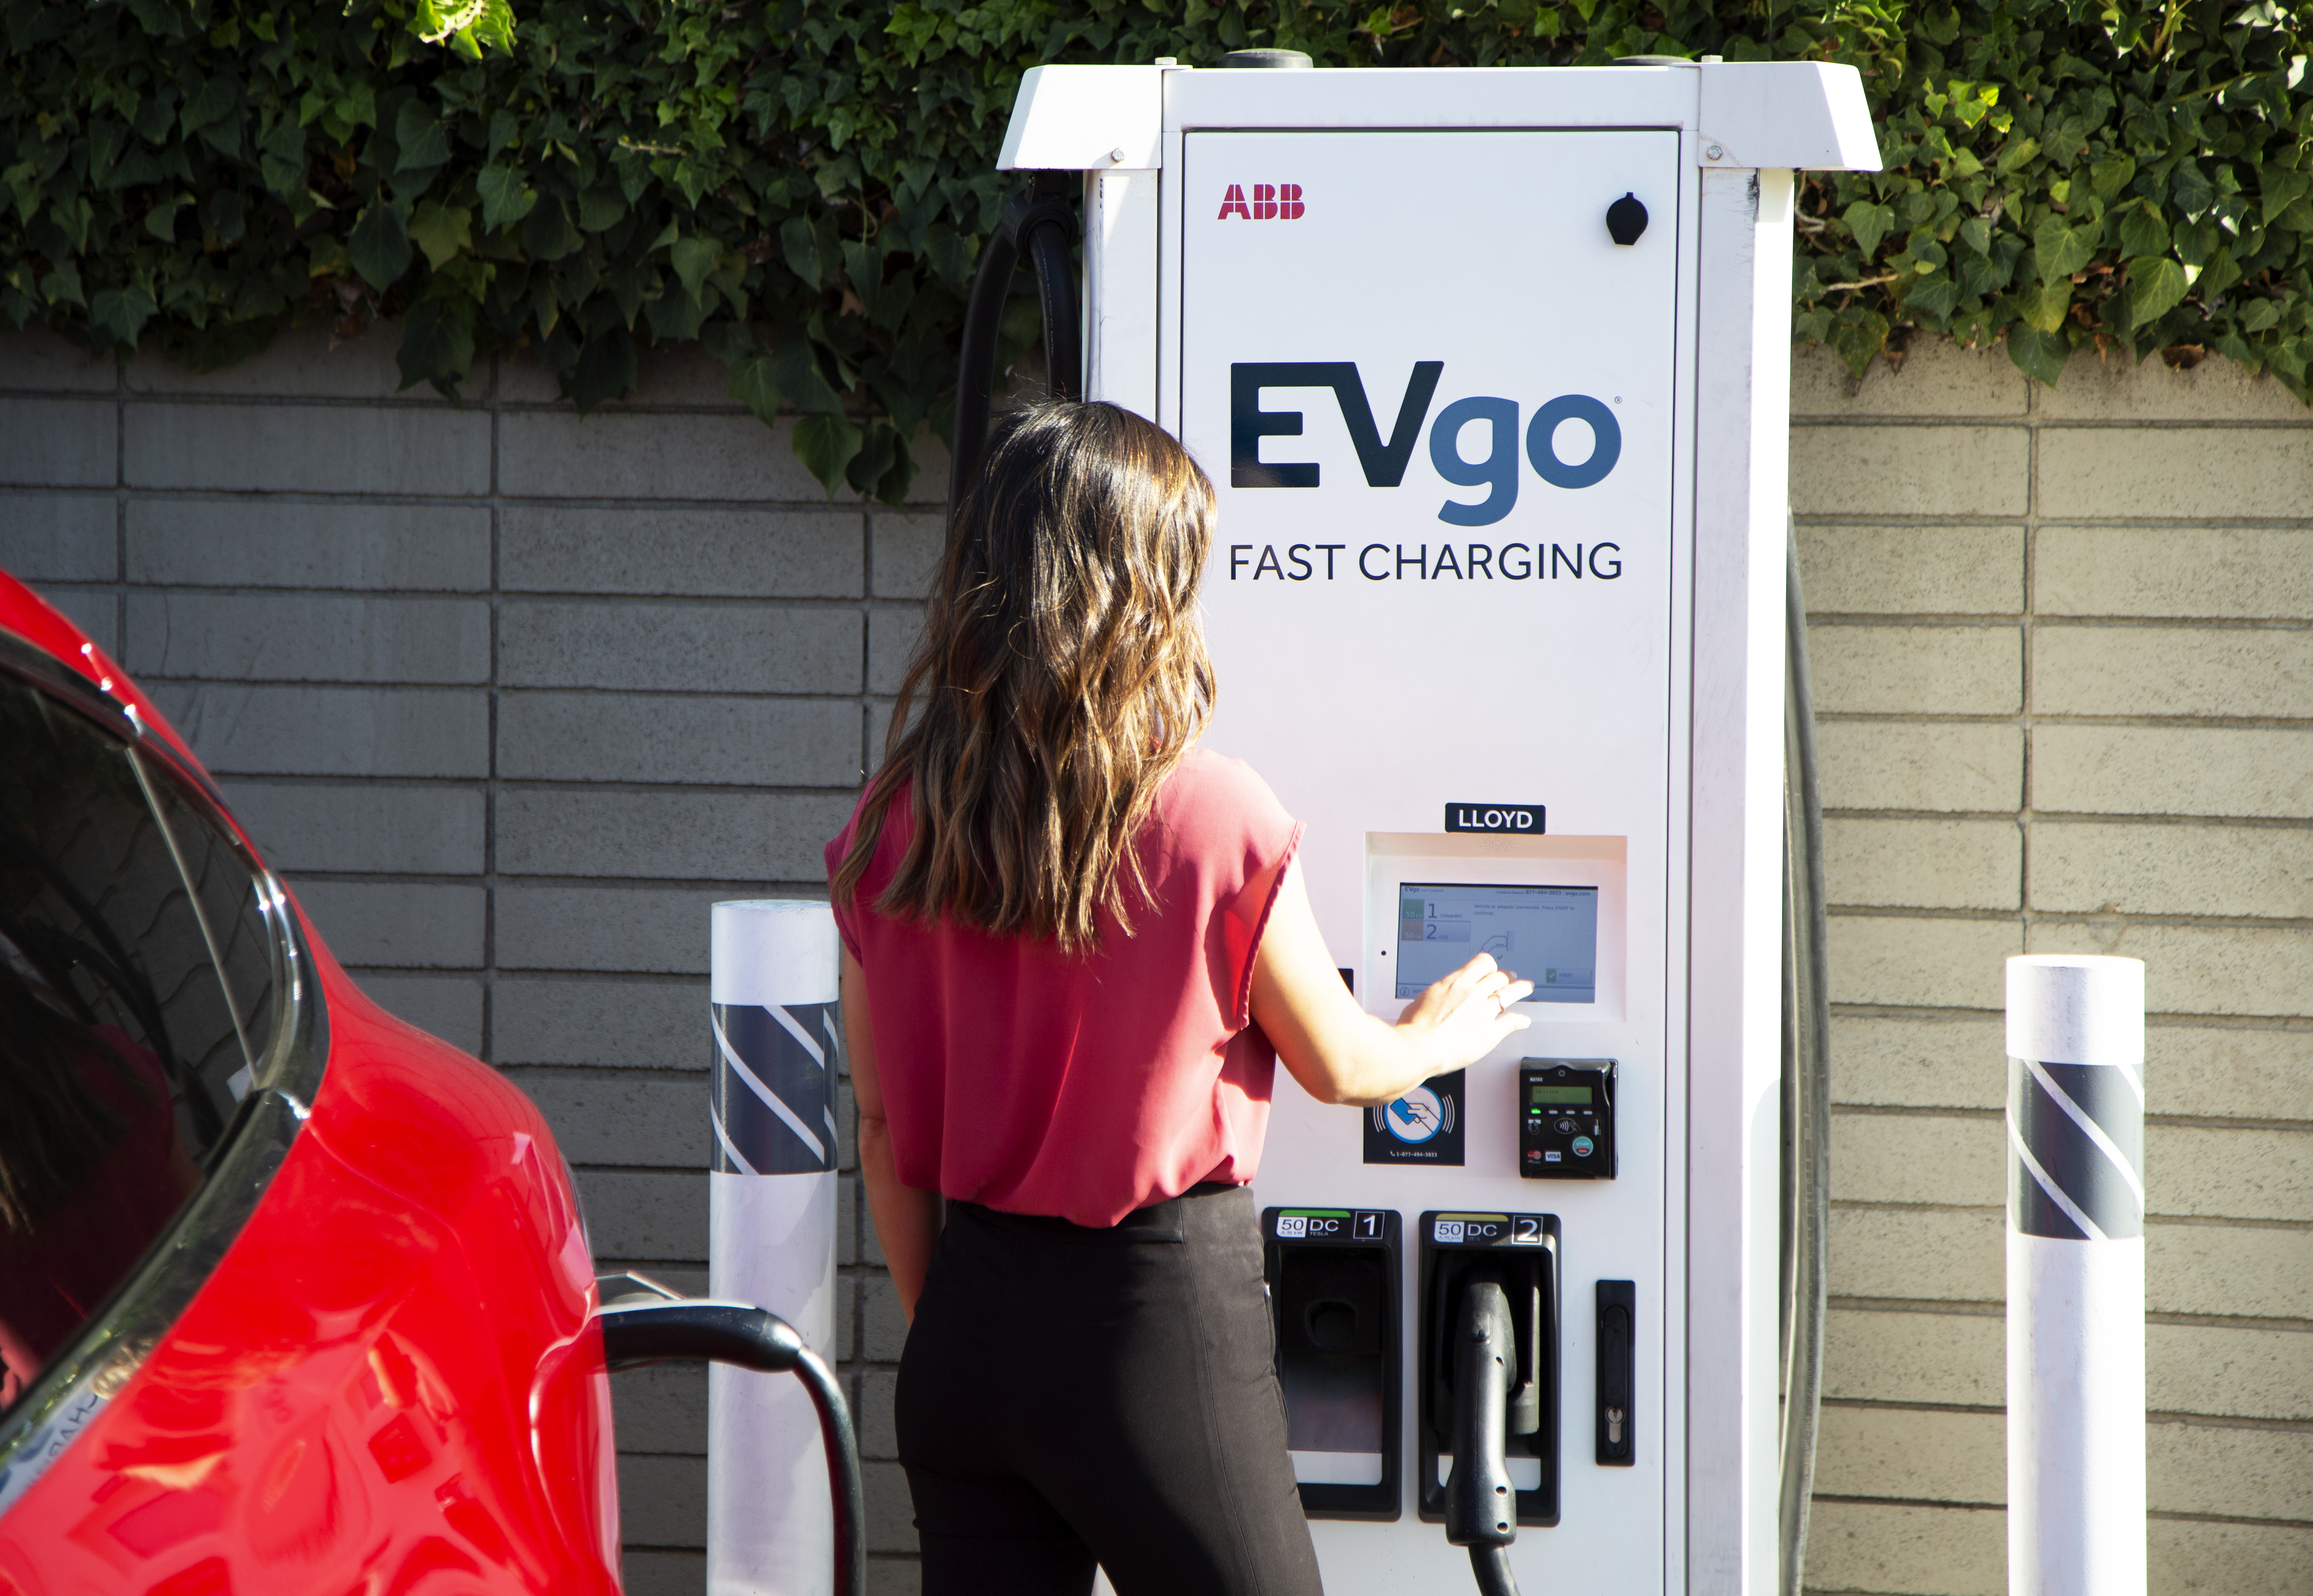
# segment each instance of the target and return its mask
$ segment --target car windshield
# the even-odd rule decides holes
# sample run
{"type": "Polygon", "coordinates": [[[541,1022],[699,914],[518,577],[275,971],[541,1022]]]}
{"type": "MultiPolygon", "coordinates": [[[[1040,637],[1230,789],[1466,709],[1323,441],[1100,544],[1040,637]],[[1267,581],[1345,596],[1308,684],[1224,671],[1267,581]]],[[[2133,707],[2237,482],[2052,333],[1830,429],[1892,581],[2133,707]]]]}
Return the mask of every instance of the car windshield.
{"type": "Polygon", "coordinates": [[[237,1109],[259,1082],[280,1013],[284,969],[265,878],[165,763],[24,681],[0,674],[0,1413],[13,1406],[103,1309],[194,1192],[225,1144],[237,1109]]]}

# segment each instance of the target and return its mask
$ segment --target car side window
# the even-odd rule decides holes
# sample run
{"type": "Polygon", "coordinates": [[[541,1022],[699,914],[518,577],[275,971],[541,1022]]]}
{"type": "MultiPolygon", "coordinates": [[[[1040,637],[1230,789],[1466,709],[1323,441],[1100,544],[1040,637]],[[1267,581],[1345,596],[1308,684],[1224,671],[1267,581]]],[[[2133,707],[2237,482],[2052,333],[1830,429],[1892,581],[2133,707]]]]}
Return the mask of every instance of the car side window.
{"type": "Polygon", "coordinates": [[[110,1298],[196,1190],[264,1065],[281,1006],[282,953],[263,878],[223,828],[157,759],[22,681],[0,677],[0,1412],[11,1407],[110,1298]]]}

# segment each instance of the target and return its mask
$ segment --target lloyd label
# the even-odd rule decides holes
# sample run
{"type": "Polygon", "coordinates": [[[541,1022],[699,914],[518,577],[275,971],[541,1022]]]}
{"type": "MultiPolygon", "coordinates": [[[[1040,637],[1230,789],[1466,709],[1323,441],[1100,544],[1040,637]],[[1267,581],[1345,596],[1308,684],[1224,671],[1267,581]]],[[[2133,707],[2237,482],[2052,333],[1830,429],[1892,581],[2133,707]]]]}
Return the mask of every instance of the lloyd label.
{"type": "Polygon", "coordinates": [[[1537,805],[1465,802],[1450,802],[1446,805],[1444,829],[1449,833],[1499,833],[1542,836],[1545,830],[1545,805],[1537,805]]]}

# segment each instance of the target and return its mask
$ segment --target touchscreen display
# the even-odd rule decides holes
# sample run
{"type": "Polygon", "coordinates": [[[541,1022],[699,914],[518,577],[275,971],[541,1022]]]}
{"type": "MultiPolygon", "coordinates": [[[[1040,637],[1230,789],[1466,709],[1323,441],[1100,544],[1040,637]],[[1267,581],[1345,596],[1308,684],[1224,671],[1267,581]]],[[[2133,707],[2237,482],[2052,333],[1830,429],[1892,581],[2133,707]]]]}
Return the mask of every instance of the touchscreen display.
{"type": "Polygon", "coordinates": [[[1521,886],[1407,882],[1401,886],[1395,996],[1408,1000],[1482,951],[1491,954],[1499,965],[1535,985],[1526,1002],[1580,1004],[1595,1003],[1598,889],[1592,887],[1521,886]]]}

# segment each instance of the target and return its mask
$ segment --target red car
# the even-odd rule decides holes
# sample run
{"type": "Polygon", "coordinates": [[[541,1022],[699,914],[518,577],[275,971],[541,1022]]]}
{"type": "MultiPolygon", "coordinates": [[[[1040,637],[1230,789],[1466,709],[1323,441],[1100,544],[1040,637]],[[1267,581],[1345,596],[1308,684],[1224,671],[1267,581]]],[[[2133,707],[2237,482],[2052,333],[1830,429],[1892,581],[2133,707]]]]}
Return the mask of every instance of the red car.
{"type": "Polygon", "coordinates": [[[0,573],[0,1595],[398,1596],[403,1592],[615,1592],[620,1561],[608,1358],[709,1356],[799,1372],[821,1401],[840,1513],[838,1591],[858,1589],[857,1460],[831,1376],[776,1319],[740,1305],[641,1301],[602,1311],[582,1213],[549,1126],[526,1096],[481,1063],[384,1013],[345,975],[238,826],[190,750],[128,679],[58,612],[0,573]]]}

